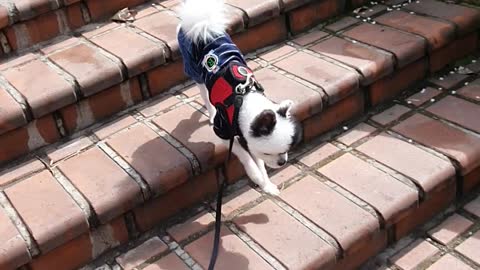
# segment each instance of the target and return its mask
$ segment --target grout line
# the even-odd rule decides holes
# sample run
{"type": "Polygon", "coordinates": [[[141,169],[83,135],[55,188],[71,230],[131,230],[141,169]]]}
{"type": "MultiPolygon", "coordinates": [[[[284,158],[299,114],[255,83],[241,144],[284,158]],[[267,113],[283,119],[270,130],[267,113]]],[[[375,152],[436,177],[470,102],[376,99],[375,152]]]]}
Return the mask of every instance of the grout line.
{"type": "Polygon", "coordinates": [[[38,245],[33,237],[26,224],[20,216],[20,215],[14,207],[4,192],[0,191],[0,207],[4,208],[5,212],[12,222],[25,242],[29,253],[30,257],[38,256],[40,253],[38,245]]]}

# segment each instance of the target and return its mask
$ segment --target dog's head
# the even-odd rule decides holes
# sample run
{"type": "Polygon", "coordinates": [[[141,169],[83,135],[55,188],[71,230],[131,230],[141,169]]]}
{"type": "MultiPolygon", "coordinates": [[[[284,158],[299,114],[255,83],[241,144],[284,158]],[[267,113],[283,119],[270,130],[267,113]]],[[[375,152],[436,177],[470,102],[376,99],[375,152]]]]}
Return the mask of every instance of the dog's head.
{"type": "Polygon", "coordinates": [[[279,104],[275,104],[259,110],[257,106],[256,114],[251,117],[252,120],[249,124],[249,130],[246,138],[249,149],[252,155],[265,161],[266,165],[273,168],[278,168],[284,166],[288,160],[288,152],[296,145],[300,142],[303,136],[303,131],[298,121],[292,116],[291,111],[293,104],[289,99],[279,104]]]}

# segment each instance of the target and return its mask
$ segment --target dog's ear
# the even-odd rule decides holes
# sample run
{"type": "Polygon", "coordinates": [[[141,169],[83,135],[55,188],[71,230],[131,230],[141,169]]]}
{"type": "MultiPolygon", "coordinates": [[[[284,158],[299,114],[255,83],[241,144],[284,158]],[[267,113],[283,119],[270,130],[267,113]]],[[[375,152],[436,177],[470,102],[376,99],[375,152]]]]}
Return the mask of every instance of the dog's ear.
{"type": "Polygon", "coordinates": [[[274,128],[276,124],[276,115],[274,111],[270,110],[265,110],[257,116],[251,125],[251,132],[254,137],[268,136],[272,133],[274,128]]]}
{"type": "Polygon", "coordinates": [[[291,114],[291,109],[293,106],[293,101],[291,100],[284,100],[279,104],[279,108],[277,109],[277,113],[281,116],[285,118],[290,118],[291,114]]]}

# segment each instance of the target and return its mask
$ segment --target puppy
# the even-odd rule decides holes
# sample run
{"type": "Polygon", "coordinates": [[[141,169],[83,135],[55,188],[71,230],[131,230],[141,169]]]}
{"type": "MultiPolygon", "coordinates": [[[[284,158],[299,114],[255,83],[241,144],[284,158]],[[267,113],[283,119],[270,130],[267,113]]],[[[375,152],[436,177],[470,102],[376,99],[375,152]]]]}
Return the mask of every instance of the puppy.
{"type": "Polygon", "coordinates": [[[266,171],[265,164],[273,168],[280,168],[287,163],[289,150],[302,139],[302,131],[298,122],[291,114],[293,102],[289,100],[284,101],[279,104],[273,102],[264,95],[262,86],[256,81],[252,71],[248,68],[242,54],[226,32],[227,23],[224,0],[186,0],[181,8],[180,13],[181,22],[177,30],[180,51],[183,57],[185,73],[197,83],[209,114],[210,121],[216,135],[222,139],[228,144],[231,137],[235,137],[232,150],[243,165],[249,178],[255,183],[266,193],[275,196],[279,195],[279,190],[270,180],[266,171]]]}

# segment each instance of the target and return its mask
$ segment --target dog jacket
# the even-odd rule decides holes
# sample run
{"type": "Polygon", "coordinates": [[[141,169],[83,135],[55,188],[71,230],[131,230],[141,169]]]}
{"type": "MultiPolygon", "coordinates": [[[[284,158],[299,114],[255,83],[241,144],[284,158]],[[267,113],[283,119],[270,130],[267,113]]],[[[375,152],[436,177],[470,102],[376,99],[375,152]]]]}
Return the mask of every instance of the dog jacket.
{"type": "Polygon", "coordinates": [[[234,113],[235,110],[234,105],[236,96],[235,89],[237,85],[245,83],[248,75],[253,73],[247,66],[242,54],[226,33],[213,39],[206,44],[202,42],[197,44],[192,42],[181,29],[178,33],[178,39],[180,51],[183,57],[184,65],[184,72],[197,83],[205,85],[209,93],[209,99],[212,105],[216,107],[217,113],[214,120],[214,130],[216,135],[224,140],[228,140],[239,134],[234,113]]]}

